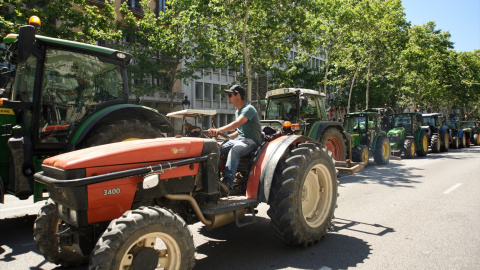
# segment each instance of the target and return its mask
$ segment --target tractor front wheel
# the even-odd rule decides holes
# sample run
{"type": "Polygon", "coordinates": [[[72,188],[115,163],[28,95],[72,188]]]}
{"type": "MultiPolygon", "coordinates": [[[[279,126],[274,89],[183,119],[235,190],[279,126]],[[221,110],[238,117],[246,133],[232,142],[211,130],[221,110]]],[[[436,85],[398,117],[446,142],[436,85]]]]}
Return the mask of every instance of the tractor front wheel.
{"type": "Polygon", "coordinates": [[[459,143],[459,138],[455,136],[455,137],[452,138],[451,147],[453,149],[457,149],[461,146],[459,146],[460,142],[459,143]]]}
{"type": "Polygon", "coordinates": [[[365,165],[368,164],[369,158],[369,153],[368,148],[364,145],[360,145],[356,147],[355,148],[353,151],[353,156],[352,158],[354,162],[363,162],[365,165]]]}
{"type": "Polygon", "coordinates": [[[480,135],[478,134],[474,134],[473,144],[477,146],[480,145],[480,135]]]}
{"type": "Polygon", "coordinates": [[[428,136],[426,132],[424,131],[423,130],[419,138],[419,146],[417,150],[417,156],[426,156],[428,153],[428,136]]]}
{"type": "Polygon", "coordinates": [[[431,140],[431,148],[433,153],[439,153],[441,150],[441,144],[439,136],[437,134],[433,134],[431,140]]]}
{"type": "Polygon", "coordinates": [[[79,266],[88,262],[88,256],[84,256],[76,252],[68,246],[57,246],[58,237],[55,235],[58,231],[58,226],[61,221],[58,217],[55,204],[49,200],[46,205],[42,206],[34,223],[34,241],[38,249],[45,259],[53,263],[58,264],[64,267],[68,267],[79,266]]]}
{"type": "Polygon", "coordinates": [[[279,238],[292,245],[309,246],[321,240],[325,235],[330,226],[336,205],[338,186],[337,175],[333,160],[328,153],[327,148],[316,143],[308,142],[299,145],[284,156],[279,162],[275,171],[269,200],[270,208],[267,213],[271,219],[271,227],[279,238]]]}
{"type": "Polygon", "coordinates": [[[146,121],[137,119],[130,118],[112,122],[109,124],[101,126],[91,131],[82,146],[87,147],[117,142],[132,140],[154,138],[163,136],[160,130],[152,125],[146,121]]]}
{"type": "Polygon", "coordinates": [[[346,146],[345,141],[343,136],[339,130],[335,128],[330,128],[326,130],[325,130],[323,134],[320,136],[319,142],[327,147],[330,152],[332,152],[332,157],[337,161],[344,161],[346,158],[346,146]]]}
{"type": "Polygon", "coordinates": [[[179,216],[166,209],[157,207],[141,207],[135,210],[130,210],[126,212],[121,217],[111,221],[107,229],[101,236],[92,252],[89,269],[102,270],[140,269],[145,270],[164,269],[171,270],[192,269],[194,265],[194,254],[195,250],[192,234],[187,225],[179,216]]]}
{"type": "Polygon", "coordinates": [[[389,163],[390,155],[390,146],[388,138],[386,136],[382,136],[377,139],[374,157],[374,161],[379,165],[387,164],[389,163]]]}
{"type": "Polygon", "coordinates": [[[404,148],[403,153],[404,151],[404,157],[410,159],[414,157],[416,150],[414,141],[411,139],[405,139],[404,144],[404,148]]]}
{"type": "Polygon", "coordinates": [[[460,139],[460,144],[459,148],[463,148],[466,147],[466,138],[465,133],[462,133],[462,135],[460,139]]]}

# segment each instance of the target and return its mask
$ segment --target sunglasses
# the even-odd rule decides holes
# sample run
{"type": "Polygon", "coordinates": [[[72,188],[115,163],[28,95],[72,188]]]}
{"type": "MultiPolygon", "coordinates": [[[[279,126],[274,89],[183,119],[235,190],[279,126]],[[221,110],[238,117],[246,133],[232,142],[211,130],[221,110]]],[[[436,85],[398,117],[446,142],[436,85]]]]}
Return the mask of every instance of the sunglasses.
{"type": "Polygon", "coordinates": [[[233,96],[231,95],[235,95],[235,93],[229,93],[228,96],[229,98],[233,96]]]}

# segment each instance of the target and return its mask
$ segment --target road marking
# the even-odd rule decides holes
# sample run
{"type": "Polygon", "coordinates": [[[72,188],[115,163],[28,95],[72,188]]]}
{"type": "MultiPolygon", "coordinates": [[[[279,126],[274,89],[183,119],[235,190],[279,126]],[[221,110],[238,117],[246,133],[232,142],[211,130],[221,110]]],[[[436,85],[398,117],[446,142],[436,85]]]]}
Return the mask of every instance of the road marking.
{"type": "Polygon", "coordinates": [[[442,193],[447,194],[449,193],[455,189],[462,185],[462,183],[457,183],[457,184],[453,186],[447,190],[442,193]]]}
{"type": "Polygon", "coordinates": [[[322,267],[317,270],[331,270],[333,269],[326,266],[322,266],[322,267]]]}
{"type": "Polygon", "coordinates": [[[41,205],[35,204],[33,205],[23,206],[10,208],[2,209],[0,209],[0,212],[10,211],[14,210],[25,209],[37,207],[37,208],[43,206],[41,205]]]}

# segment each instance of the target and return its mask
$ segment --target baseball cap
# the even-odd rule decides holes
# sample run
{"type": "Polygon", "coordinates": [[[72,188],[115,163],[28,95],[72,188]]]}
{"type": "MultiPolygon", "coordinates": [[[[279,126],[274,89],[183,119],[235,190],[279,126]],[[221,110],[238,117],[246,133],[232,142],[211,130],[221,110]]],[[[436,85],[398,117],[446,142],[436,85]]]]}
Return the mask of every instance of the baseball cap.
{"type": "Polygon", "coordinates": [[[224,92],[229,93],[236,93],[241,95],[241,97],[244,97],[245,96],[245,92],[244,88],[238,85],[234,85],[229,89],[225,89],[224,92]]]}

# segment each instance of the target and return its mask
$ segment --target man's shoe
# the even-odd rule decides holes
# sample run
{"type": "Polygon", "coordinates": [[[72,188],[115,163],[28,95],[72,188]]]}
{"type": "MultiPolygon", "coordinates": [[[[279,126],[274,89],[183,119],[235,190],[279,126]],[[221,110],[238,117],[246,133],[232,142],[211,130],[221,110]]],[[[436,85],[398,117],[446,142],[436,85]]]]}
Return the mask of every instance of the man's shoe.
{"type": "Polygon", "coordinates": [[[240,187],[240,185],[234,185],[234,186],[230,188],[229,192],[229,196],[244,195],[240,187]]]}

